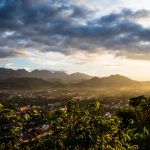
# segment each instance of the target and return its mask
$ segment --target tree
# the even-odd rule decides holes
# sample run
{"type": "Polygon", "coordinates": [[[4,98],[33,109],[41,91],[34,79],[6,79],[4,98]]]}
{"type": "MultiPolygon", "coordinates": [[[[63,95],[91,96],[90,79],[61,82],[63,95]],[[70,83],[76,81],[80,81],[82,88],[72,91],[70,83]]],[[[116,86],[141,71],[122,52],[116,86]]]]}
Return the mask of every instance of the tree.
{"type": "Polygon", "coordinates": [[[22,124],[21,125],[21,120],[20,116],[19,116],[12,110],[4,108],[2,104],[0,104],[0,149],[13,149],[15,146],[17,149],[17,141],[19,140],[21,132],[22,124]]]}

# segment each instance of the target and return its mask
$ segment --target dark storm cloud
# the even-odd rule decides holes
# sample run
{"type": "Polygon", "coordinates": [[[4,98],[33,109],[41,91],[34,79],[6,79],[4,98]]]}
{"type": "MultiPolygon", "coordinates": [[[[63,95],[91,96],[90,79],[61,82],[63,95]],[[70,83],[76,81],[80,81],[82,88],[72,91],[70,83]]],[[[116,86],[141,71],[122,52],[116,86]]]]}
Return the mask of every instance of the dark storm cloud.
{"type": "Polygon", "coordinates": [[[0,58],[4,58],[13,57],[17,57],[24,56],[27,55],[23,52],[15,51],[15,50],[4,47],[0,47],[0,58]]]}
{"type": "Polygon", "coordinates": [[[85,51],[89,53],[94,53],[98,52],[98,49],[103,49],[111,53],[115,53],[116,56],[124,56],[131,59],[139,59],[150,58],[150,53],[149,55],[150,47],[150,28],[143,27],[142,25],[137,23],[137,19],[145,18],[150,16],[150,12],[146,10],[133,11],[129,9],[124,9],[119,13],[112,13],[102,16],[96,18],[92,18],[92,14],[94,17],[94,11],[89,10],[85,7],[78,6],[73,3],[73,1],[59,0],[1,0],[0,5],[0,47],[0,58],[9,56],[12,57],[17,56],[22,48],[39,50],[44,53],[51,51],[55,51],[70,55],[78,51],[85,51]],[[15,49],[15,51],[5,50],[6,45],[10,49],[15,49]],[[15,32],[12,34],[8,33],[15,32]],[[143,57],[146,55],[148,57],[143,57]]]}

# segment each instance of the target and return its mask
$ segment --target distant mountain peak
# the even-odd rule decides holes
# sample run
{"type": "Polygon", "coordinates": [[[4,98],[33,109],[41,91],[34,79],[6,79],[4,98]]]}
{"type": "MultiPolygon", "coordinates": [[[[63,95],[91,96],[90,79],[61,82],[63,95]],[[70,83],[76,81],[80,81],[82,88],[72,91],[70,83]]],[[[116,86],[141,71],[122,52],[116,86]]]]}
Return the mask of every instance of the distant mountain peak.
{"type": "Polygon", "coordinates": [[[91,76],[89,75],[84,73],[76,72],[75,73],[71,73],[70,76],[76,75],[85,76],[91,76]]]}
{"type": "Polygon", "coordinates": [[[69,79],[75,82],[80,82],[84,80],[87,80],[92,78],[93,77],[89,75],[84,73],[76,72],[74,73],[73,73],[69,75],[69,79]]]}
{"type": "Polygon", "coordinates": [[[113,74],[108,77],[127,77],[119,74],[118,74],[113,74]]]}
{"type": "Polygon", "coordinates": [[[114,74],[116,75],[110,75],[108,78],[120,79],[131,80],[133,80],[125,76],[118,74],[114,74]]]}
{"type": "Polygon", "coordinates": [[[17,69],[17,71],[28,71],[25,69],[17,69]]]}

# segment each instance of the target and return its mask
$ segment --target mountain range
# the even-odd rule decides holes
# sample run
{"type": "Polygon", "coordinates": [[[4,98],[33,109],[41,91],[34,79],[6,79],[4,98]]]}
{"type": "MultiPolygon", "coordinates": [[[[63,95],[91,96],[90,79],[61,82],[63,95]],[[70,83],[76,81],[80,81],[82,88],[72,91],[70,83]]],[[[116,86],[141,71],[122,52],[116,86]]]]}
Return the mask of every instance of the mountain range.
{"type": "Polygon", "coordinates": [[[141,82],[133,80],[127,77],[117,74],[115,75],[111,75],[107,77],[97,78],[99,77],[94,77],[91,79],[84,81],[80,83],[78,83],[75,85],[82,87],[100,88],[115,87],[125,87],[136,86],[141,83],[141,82]]]}
{"type": "Polygon", "coordinates": [[[93,89],[120,88],[133,88],[131,89],[138,88],[149,88],[150,90],[150,81],[144,82],[133,80],[127,77],[117,74],[118,75],[113,75],[106,77],[98,78],[100,77],[95,77],[85,74],[77,72],[78,73],[68,74],[62,71],[58,71],[38,70],[34,70],[31,72],[29,72],[24,69],[13,70],[13,69],[0,68],[0,89],[27,89],[48,88],[86,88],[93,89]]]}
{"type": "Polygon", "coordinates": [[[46,81],[59,81],[63,83],[75,83],[90,79],[92,78],[92,76],[85,74],[77,72],[76,73],[68,74],[66,72],[60,71],[55,71],[41,70],[37,70],[37,69],[30,72],[24,69],[13,70],[13,69],[0,68],[0,80],[11,78],[26,78],[24,77],[38,78],[42,79],[46,81]]]}

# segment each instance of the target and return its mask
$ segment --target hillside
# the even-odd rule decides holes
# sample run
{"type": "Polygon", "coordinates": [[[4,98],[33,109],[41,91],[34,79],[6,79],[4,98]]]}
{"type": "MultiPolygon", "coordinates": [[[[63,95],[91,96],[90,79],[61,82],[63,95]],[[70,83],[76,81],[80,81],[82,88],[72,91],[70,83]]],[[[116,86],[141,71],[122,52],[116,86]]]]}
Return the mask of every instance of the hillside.
{"type": "Polygon", "coordinates": [[[137,81],[131,79],[124,76],[118,75],[111,75],[111,76],[99,78],[97,77],[95,77],[86,81],[80,82],[82,83],[74,84],[72,85],[78,87],[94,88],[116,88],[131,87],[140,86],[141,84],[145,84],[144,83],[137,81]]]}
{"type": "Polygon", "coordinates": [[[69,80],[73,82],[81,82],[85,80],[91,79],[93,77],[91,76],[83,73],[77,72],[75,73],[73,73],[69,75],[69,80]]]}
{"type": "Polygon", "coordinates": [[[11,78],[5,79],[0,81],[0,89],[33,89],[48,88],[56,88],[63,87],[64,85],[58,82],[48,82],[38,78],[24,77],[22,78],[11,78]]]}

